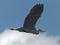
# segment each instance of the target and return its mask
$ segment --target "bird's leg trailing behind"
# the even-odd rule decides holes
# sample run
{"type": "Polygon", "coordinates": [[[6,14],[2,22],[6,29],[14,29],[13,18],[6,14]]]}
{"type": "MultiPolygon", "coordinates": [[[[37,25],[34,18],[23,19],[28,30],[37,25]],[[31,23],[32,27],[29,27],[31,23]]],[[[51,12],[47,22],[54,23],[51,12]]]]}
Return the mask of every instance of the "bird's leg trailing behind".
{"type": "Polygon", "coordinates": [[[44,30],[38,29],[39,32],[47,32],[44,30]]]}

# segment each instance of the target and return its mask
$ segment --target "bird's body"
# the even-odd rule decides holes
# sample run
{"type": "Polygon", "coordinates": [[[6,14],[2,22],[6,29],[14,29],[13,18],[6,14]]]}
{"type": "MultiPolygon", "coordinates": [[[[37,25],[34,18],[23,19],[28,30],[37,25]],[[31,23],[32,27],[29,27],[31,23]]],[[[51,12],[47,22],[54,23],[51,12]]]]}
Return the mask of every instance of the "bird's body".
{"type": "MultiPolygon", "coordinates": [[[[24,22],[23,27],[15,29],[15,30],[17,30],[21,32],[33,33],[34,34],[39,34],[39,32],[45,32],[45,31],[38,29],[40,30],[36,30],[35,26],[36,24],[36,23],[41,15],[43,11],[43,4],[38,4],[36,5],[32,8],[30,12],[27,16],[24,22]]],[[[14,29],[10,29],[13,30],[14,30],[14,29]]]]}

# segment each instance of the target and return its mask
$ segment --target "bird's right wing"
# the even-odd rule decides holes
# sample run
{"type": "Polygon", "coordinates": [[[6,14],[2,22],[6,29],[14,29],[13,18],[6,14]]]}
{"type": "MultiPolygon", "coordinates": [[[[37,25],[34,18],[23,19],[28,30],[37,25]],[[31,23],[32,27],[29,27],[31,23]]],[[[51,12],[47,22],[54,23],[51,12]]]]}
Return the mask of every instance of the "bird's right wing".
{"type": "Polygon", "coordinates": [[[26,18],[24,22],[24,25],[22,26],[30,28],[34,27],[37,21],[41,15],[43,11],[43,4],[38,4],[36,5],[32,8],[30,12],[26,18]]]}

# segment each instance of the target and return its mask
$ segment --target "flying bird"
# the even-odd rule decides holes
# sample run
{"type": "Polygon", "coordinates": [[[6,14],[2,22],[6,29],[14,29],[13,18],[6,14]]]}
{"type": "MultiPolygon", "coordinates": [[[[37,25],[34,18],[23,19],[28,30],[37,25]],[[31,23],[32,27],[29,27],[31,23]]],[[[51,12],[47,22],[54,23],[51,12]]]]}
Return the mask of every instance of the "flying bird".
{"type": "Polygon", "coordinates": [[[37,31],[35,27],[36,23],[41,16],[43,11],[44,5],[42,4],[37,4],[34,6],[33,7],[30,11],[30,13],[29,13],[24,21],[23,27],[15,29],[12,28],[11,30],[18,30],[19,32],[23,32],[35,34],[39,34],[39,32],[44,32],[46,31],[39,29],[37,31]]]}

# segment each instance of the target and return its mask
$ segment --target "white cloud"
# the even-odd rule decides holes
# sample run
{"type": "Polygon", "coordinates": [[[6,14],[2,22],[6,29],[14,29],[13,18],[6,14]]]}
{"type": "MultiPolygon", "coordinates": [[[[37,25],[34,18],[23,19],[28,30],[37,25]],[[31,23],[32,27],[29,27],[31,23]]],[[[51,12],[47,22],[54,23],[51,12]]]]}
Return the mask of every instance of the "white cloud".
{"type": "Polygon", "coordinates": [[[22,32],[14,31],[16,30],[12,31],[7,29],[8,30],[6,30],[2,33],[0,35],[0,45],[60,45],[59,41],[60,39],[60,37],[59,36],[53,37],[55,36],[49,36],[46,34],[42,34],[36,35],[22,32]]]}

